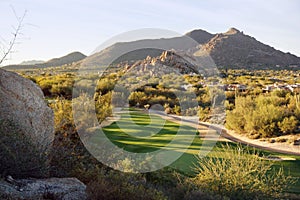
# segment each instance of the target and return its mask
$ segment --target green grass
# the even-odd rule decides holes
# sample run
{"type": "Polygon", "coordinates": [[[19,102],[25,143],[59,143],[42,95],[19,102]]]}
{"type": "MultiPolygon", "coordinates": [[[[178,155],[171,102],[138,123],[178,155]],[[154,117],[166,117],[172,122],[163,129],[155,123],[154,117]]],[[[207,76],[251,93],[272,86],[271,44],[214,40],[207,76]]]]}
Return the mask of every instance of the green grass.
{"type": "MultiPolygon", "coordinates": [[[[150,152],[158,150],[162,147],[166,147],[170,150],[178,151],[182,151],[183,155],[170,166],[183,173],[190,176],[194,175],[193,167],[197,161],[196,155],[198,154],[203,142],[197,135],[197,130],[188,126],[183,126],[180,128],[184,131],[184,135],[195,136],[193,141],[186,151],[185,150],[186,145],[184,138],[174,143],[170,144],[176,135],[180,125],[170,121],[166,121],[159,117],[154,115],[149,116],[149,115],[138,111],[130,110],[130,112],[124,113],[121,115],[121,119],[117,122],[112,123],[109,127],[102,128],[107,137],[117,146],[131,152],[142,153],[150,152]],[[130,119],[134,123],[128,123],[130,119]]],[[[281,161],[275,162],[274,167],[277,168],[283,166],[286,173],[294,177],[300,177],[300,156],[295,156],[287,155],[261,150],[257,150],[260,155],[269,156],[267,155],[294,157],[297,160],[281,161]]],[[[298,182],[293,186],[289,192],[296,193],[300,193],[300,181],[298,178],[298,182]]],[[[220,148],[223,142],[218,142],[214,148],[215,151],[220,148]]],[[[236,146],[236,143],[230,143],[230,145],[236,146]]],[[[205,148],[201,150],[207,150],[205,148]]]]}
{"type": "MultiPolygon", "coordinates": [[[[109,139],[115,144],[121,148],[131,152],[141,153],[150,152],[157,150],[168,145],[168,149],[172,149],[175,151],[182,151],[185,145],[184,140],[180,140],[173,144],[168,144],[173,140],[179,129],[179,124],[174,123],[169,121],[164,122],[159,116],[152,115],[152,121],[151,126],[149,115],[144,114],[135,112],[131,112],[130,115],[126,114],[122,114],[121,120],[106,127],[103,130],[109,139]],[[132,119],[134,123],[129,124],[128,120],[132,119]]],[[[197,131],[189,126],[182,126],[180,130],[183,130],[185,136],[188,135],[196,135],[197,131]]],[[[198,143],[200,140],[198,142],[194,142],[190,148],[192,150],[196,151],[199,145],[198,143]]]]}

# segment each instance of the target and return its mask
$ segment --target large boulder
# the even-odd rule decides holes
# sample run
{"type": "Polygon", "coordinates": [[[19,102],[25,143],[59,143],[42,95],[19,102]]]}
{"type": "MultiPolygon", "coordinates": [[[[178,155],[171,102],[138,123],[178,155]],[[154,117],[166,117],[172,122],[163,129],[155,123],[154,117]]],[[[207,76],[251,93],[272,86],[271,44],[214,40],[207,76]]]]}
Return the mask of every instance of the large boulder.
{"type": "Polygon", "coordinates": [[[34,200],[38,199],[40,200],[44,199],[63,200],[83,200],[87,199],[86,190],[86,186],[76,178],[60,178],[38,179],[23,179],[15,180],[11,178],[6,181],[0,181],[0,199],[5,199],[34,200]]]}
{"type": "Polygon", "coordinates": [[[0,172],[17,176],[46,176],[45,168],[47,167],[48,158],[54,138],[54,117],[53,112],[47,105],[45,101],[44,96],[40,88],[30,80],[24,78],[13,72],[10,72],[0,69],[0,137],[1,141],[0,146],[0,160],[1,164],[0,168],[0,172]],[[22,171],[18,169],[22,167],[22,171]]]}

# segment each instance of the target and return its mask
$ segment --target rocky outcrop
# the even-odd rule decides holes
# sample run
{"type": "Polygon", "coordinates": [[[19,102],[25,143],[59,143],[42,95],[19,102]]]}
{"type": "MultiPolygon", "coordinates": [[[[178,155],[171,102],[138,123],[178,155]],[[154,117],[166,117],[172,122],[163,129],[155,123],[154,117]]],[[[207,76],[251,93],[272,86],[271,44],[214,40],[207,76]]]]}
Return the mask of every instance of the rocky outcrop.
{"type": "Polygon", "coordinates": [[[0,199],[8,199],[29,200],[27,199],[34,200],[38,199],[41,200],[45,199],[62,200],[83,200],[87,199],[86,191],[86,186],[76,178],[60,178],[38,179],[23,179],[15,180],[11,178],[5,181],[0,181],[0,199]]]}
{"type": "Polygon", "coordinates": [[[161,55],[156,57],[152,57],[148,56],[146,59],[138,61],[131,65],[127,63],[124,64],[124,66],[120,65],[118,66],[124,69],[124,71],[129,72],[132,74],[140,75],[141,76],[147,74],[148,74],[153,77],[163,77],[163,75],[174,73],[175,74],[182,74],[199,73],[197,66],[194,62],[193,58],[191,57],[187,54],[183,52],[176,52],[172,50],[170,51],[164,51],[161,55]]]}
{"type": "MultiPolygon", "coordinates": [[[[53,111],[46,105],[43,94],[40,88],[31,81],[20,76],[18,74],[0,69],[0,123],[1,121],[0,133],[1,139],[6,142],[6,149],[9,149],[7,156],[11,155],[11,158],[6,157],[3,155],[0,156],[1,160],[1,168],[9,162],[13,159],[17,161],[22,158],[28,153],[28,162],[33,162],[37,154],[47,162],[47,157],[49,154],[52,143],[54,139],[54,118],[53,111]],[[35,155],[29,155],[32,152],[27,152],[27,150],[34,149],[35,155]],[[21,153],[23,156],[18,158],[21,153]],[[31,145],[30,147],[26,147],[26,145],[31,145]],[[24,140],[23,144],[20,143],[24,140]]],[[[32,171],[32,175],[36,175],[33,169],[28,169],[27,177],[31,175],[29,171],[32,171]]],[[[6,166],[8,171],[10,170],[9,166],[6,166]]],[[[10,166],[16,168],[17,166],[10,166]]]]}

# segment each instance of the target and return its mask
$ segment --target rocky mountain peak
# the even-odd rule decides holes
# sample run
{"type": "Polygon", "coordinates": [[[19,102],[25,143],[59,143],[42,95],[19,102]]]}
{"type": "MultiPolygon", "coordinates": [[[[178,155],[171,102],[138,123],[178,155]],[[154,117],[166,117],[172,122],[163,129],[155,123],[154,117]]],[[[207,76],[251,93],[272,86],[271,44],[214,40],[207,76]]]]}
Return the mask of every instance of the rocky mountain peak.
{"type": "Polygon", "coordinates": [[[206,43],[207,42],[212,38],[213,38],[214,35],[208,32],[201,29],[198,29],[191,31],[185,34],[187,36],[193,39],[199,43],[200,44],[206,43]]]}
{"type": "Polygon", "coordinates": [[[235,28],[230,28],[227,32],[218,34],[205,44],[201,46],[200,52],[197,52],[198,55],[204,52],[208,53],[215,62],[217,66],[227,66],[237,68],[254,67],[254,68],[258,67],[271,68],[276,66],[287,67],[291,65],[300,65],[300,59],[294,55],[288,54],[280,51],[270,46],[258,41],[253,37],[244,34],[240,31],[235,28]]]}
{"type": "Polygon", "coordinates": [[[231,28],[226,32],[223,34],[228,35],[232,35],[242,33],[242,32],[237,29],[232,27],[233,28],[231,28]]]}

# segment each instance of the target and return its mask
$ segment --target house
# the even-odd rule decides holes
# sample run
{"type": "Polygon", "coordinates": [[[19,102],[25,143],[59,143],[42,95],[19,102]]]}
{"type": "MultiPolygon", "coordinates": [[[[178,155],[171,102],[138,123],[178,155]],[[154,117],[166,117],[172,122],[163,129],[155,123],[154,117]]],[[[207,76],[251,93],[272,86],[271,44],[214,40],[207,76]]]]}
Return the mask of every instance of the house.
{"type": "Polygon", "coordinates": [[[239,84],[231,84],[223,86],[225,87],[225,91],[234,91],[245,92],[247,89],[247,85],[239,84]]]}
{"type": "Polygon", "coordinates": [[[294,84],[290,85],[286,84],[280,84],[282,85],[273,84],[275,85],[270,85],[264,86],[266,87],[262,89],[264,93],[266,93],[276,90],[284,90],[292,92],[300,92],[300,84],[294,84]]]}

